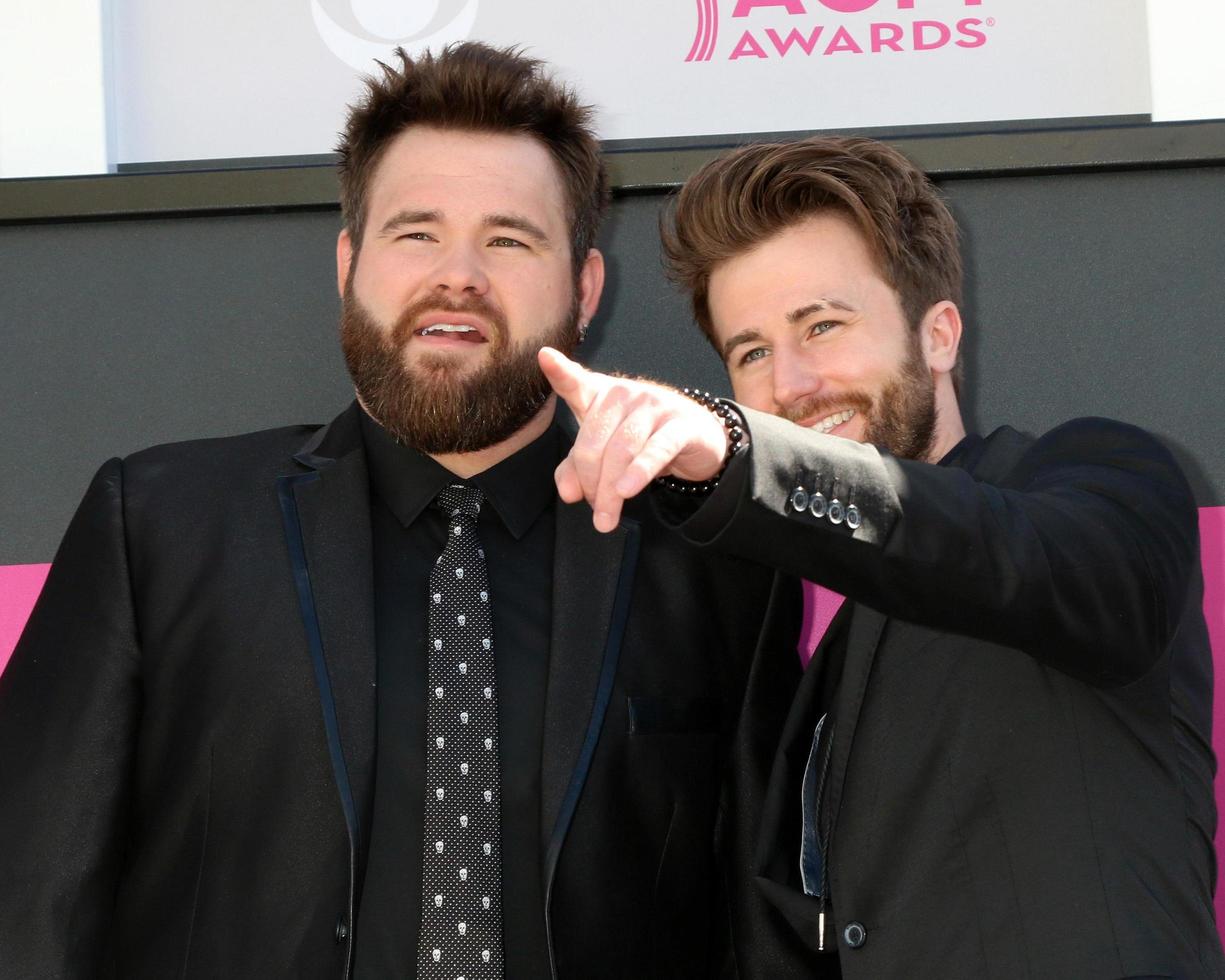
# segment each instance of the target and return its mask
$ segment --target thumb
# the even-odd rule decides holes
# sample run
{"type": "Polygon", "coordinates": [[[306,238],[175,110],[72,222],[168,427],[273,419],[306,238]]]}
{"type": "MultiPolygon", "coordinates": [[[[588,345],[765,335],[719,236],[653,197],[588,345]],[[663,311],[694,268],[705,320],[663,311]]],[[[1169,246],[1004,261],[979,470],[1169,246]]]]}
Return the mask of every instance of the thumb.
{"type": "Polygon", "coordinates": [[[545,346],[538,352],[538,363],[546,378],[554,390],[568,405],[580,422],[594,399],[598,388],[589,372],[579,364],[555,349],[545,346]]]}

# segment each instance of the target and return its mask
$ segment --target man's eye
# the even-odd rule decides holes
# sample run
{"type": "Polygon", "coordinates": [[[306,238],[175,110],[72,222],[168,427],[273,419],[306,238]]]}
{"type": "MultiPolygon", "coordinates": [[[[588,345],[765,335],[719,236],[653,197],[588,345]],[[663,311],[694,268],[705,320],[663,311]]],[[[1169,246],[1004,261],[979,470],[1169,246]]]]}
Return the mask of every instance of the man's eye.
{"type": "Polygon", "coordinates": [[[499,247],[523,247],[523,243],[507,236],[499,236],[490,241],[491,245],[499,247]]]}
{"type": "Polygon", "coordinates": [[[422,241],[432,241],[433,237],[430,233],[422,231],[413,231],[404,233],[399,236],[402,239],[422,241]]]}
{"type": "Polygon", "coordinates": [[[769,349],[762,347],[757,347],[749,350],[742,355],[739,360],[739,365],[746,365],[765,357],[769,349]]]}
{"type": "Polygon", "coordinates": [[[811,325],[809,329],[810,335],[820,335],[825,333],[836,326],[840,325],[840,321],[830,321],[819,321],[811,325]]]}

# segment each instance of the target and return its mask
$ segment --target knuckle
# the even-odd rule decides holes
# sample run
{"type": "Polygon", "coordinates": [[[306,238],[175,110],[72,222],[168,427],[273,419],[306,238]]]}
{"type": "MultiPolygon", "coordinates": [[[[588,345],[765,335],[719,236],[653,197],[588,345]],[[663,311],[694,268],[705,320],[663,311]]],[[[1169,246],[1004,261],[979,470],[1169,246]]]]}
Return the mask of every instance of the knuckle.
{"type": "Polygon", "coordinates": [[[647,438],[648,433],[647,428],[641,419],[632,418],[622,425],[617,435],[617,440],[619,448],[632,451],[643,445],[647,438]]]}
{"type": "Polygon", "coordinates": [[[587,447],[594,445],[601,445],[608,440],[619,424],[621,413],[609,411],[608,403],[606,402],[600,406],[600,410],[589,415],[583,426],[576,446],[587,447]]]}

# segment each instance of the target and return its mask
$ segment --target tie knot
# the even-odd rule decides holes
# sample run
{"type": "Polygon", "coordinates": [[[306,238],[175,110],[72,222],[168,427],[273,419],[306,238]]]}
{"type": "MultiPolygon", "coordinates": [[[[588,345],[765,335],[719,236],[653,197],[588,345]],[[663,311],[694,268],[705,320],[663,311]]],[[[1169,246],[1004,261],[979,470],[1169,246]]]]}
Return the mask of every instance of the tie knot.
{"type": "Polygon", "coordinates": [[[464,515],[476,518],[479,513],[483,497],[481,490],[475,487],[459,484],[453,484],[442,490],[434,500],[434,505],[450,516],[464,515]]]}

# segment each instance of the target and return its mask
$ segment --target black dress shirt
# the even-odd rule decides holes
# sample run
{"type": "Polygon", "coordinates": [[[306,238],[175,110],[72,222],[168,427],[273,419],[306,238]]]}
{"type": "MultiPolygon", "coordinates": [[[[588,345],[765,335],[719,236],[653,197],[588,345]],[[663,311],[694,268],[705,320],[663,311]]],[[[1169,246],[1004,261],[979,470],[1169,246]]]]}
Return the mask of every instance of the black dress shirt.
{"type": "Polygon", "coordinates": [[[542,877],[540,810],[540,766],[544,701],[549,655],[555,517],[553,471],[561,456],[557,425],[517,454],[464,482],[427,456],[399,445],[364,413],[361,420],[370,476],[374,571],[377,666],[377,752],[374,798],[365,875],[355,933],[355,974],[359,979],[415,976],[421,900],[422,823],[425,798],[428,596],[429,570],[447,541],[444,515],[430,503],[450,483],[465,482],[483,490],[486,504],[480,511],[478,533],[487,556],[495,642],[501,759],[505,975],[508,980],[533,980],[549,974],[542,877]]]}

